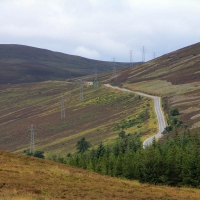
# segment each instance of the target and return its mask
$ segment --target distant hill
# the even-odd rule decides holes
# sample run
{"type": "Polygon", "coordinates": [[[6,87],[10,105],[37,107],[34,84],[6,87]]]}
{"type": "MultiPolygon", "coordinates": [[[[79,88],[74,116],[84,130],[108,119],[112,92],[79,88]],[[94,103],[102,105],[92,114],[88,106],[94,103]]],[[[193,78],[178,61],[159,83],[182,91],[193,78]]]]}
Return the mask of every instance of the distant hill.
{"type": "MultiPolygon", "coordinates": [[[[43,81],[45,82],[21,84],[0,84],[0,149],[5,150],[13,151],[21,153],[25,150],[29,149],[30,141],[30,136],[27,131],[32,123],[37,127],[36,134],[38,135],[35,137],[37,141],[35,145],[37,149],[44,150],[46,154],[51,155],[55,154],[60,155],[65,155],[76,151],[76,142],[84,136],[90,142],[93,147],[98,146],[101,142],[112,141],[118,136],[119,128],[116,128],[116,124],[121,124],[121,120],[126,119],[135,119],[139,114],[144,112],[149,116],[154,111],[153,106],[153,102],[149,102],[149,99],[144,98],[140,99],[134,95],[130,95],[122,92],[112,90],[107,88],[100,83],[98,90],[91,86],[85,86],[83,94],[85,100],[80,103],[80,88],[79,83],[75,82],[57,81],[43,81]],[[65,98],[66,117],[62,121],[60,118],[60,99],[63,94],[65,98]],[[145,108],[148,103],[152,107],[145,108]]],[[[136,123],[129,128],[126,128],[126,132],[129,133],[140,131],[142,136],[146,137],[149,134],[153,134],[157,126],[153,119],[146,118],[141,122],[136,123]],[[141,127],[139,125],[145,121],[145,125],[141,127]]]]}
{"type": "MultiPolygon", "coordinates": [[[[0,84],[15,83],[21,83],[36,82],[48,80],[63,80],[82,76],[92,74],[94,67],[98,68],[99,72],[103,72],[107,71],[112,70],[113,66],[113,62],[108,62],[89,59],[78,56],[75,56],[66,54],[33,47],[21,45],[1,44],[0,47],[0,84]]],[[[116,68],[121,68],[129,66],[129,63],[122,63],[116,62],[116,68]]]]}

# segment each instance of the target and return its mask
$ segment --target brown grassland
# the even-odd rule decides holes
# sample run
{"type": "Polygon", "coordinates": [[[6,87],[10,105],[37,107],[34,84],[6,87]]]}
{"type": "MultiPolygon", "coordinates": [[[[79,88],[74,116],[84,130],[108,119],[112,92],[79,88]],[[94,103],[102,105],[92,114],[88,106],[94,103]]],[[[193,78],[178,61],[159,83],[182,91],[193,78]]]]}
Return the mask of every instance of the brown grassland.
{"type": "Polygon", "coordinates": [[[165,110],[167,115],[169,107],[174,107],[178,108],[181,114],[180,119],[191,128],[198,130],[200,130],[200,106],[199,102],[200,98],[200,73],[199,69],[200,63],[200,43],[195,44],[168,54],[162,56],[132,68],[133,69],[124,69],[120,71],[119,75],[113,81],[113,83],[135,91],[139,91],[150,94],[161,96],[163,101],[162,103],[167,105],[168,109],[165,110]]]}
{"type": "Polygon", "coordinates": [[[169,199],[178,200],[190,200],[199,199],[200,194],[200,190],[189,188],[177,188],[161,186],[155,186],[147,184],[141,184],[136,181],[130,181],[101,175],[65,165],[63,164],[32,157],[10,153],[4,151],[0,151],[0,199],[4,200],[6,199],[10,200],[33,199],[72,199],[110,199],[108,200],[125,199],[151,200],[156,199],[165,200],[169,199]]]}
{"type": "MultiPolygon", "coordinates": [[[[145,118],[143,122],[127,129],[126,132],[133,134],[136,132],[141,133],[141,138],[143,139],[157,132],[157,122],[154,111],[152,100],[130,93],[126,93],[119,91],[105,88],[102,84],[97,91],[91,86],[84,88],[84,101],[80,102],[80,91],[78,82],[54,81],[47,81],[39,83],[0,85],[0,146],[2,150],[7,150],[18,154],[9,153],[5,151],[0,151],[0,195],[1,199],[145,199],[199,199],[200,195],[200,190],[191,188],[178,188],[141,184],[136,181],[129,181],[100,175],[58,163],[21,155],[23,151],[29,148],[30,135],[28,133],[28,127],[32,124],[36,125],[36,135],[35,137],[36,149],[45,151],[46,156],[55,154],[60,155],[66,155],[67,153],[76,151],[75,145],[80,138],[85,137],[95,148],[100,142],[107,143],[112,143],[118,135],[119,130],[115,129],[116,125],[121,124],[123,119],[129,120],[137,117],[140,113],[145,113],[145,118]],[[65,120],[60,120],[60,102],[62,94],[65,96],[66,116],[65,120]]],[[[180,119],[192,129],[200,130],[200,73],[199,69],[200,61],[200,43],[196,44],[160,57],[132,68],[119,70],[116,78],[110,78],[111,73],[105,73],[100,76],[100,80],[105,83],[109,82],[115,85],[122,86],[133,90],[161,96],[163,106],[168,108],[164,111],[167,118],[169,107],[177,107],[180,112],[180,119]]],[[[174,133],[167,134],[173,136],[174,133]]]]}
{"type": "Polygon", "coordinates": [[[128,120],[136,118],[141,113],[145,113],[145,123],[136,124],[125,131],[128,133],[140,132],[143,137],[154,134],[157,129],[157,122],[154,111],[152,99],[141,97],[137,95],[126,93],[109,89],[102,84],[97,91],[92,86],[84,88],[84,101],[80,103],[80,91],[78,83],[61,81],[47,81],[47,82],[13,85],[0,85],[0,106],[1,110],[0,123],[0,145],[2,150],[7,150],[18,153],[21,153],[29,148],[30,136],[28,133],[28,128],[33,123],[36,127],[35,141],[36,149],[45,151],[46,156],[54,154],[59,155],[63,155],[77,151],[75,146],[80,137],[85,137],[94,147],[101,142],[110,143],[117,137],[120,130],[115,130],[114,127],[124,119],[128,120]],[[63,94],[65,97],[65,103],[66,119],[60,120],[61,97],[63,94]]]}
{"type": "MultiPolygon", "coordinates": [[[[40,82],[50,80],[63,80],[82,76],[90,74],[94,68],[94,66],[98,67],[99,71],[103,72],[107,71],[112,70],[113,64],[112,62],[101,61],[89,59],[83,57],[70,55],[66,54],[38,48],[23,45],[11,44],[0,44],[0,84],[5,84],[9,83],[14,84],[23,83],[40,82]]],[[[124,63],[116,62],[116,66],[120,68],[128,66],[128,63],[124,63]]]]}

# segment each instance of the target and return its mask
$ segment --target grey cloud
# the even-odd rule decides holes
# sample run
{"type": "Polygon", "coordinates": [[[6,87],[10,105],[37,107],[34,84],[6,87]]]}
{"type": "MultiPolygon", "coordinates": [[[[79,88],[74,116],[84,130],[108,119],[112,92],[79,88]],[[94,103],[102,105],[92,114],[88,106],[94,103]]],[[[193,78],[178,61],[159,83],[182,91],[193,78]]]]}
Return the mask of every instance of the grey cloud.
{"type": "Polygon", "coordinates": [[[119,61],[129,61],[129,51],[133,49],[133,57],[134,61],[141,61],[141,52],[142,46],[146,46],[146,56],[147,60],[152,58],[153,51],[159,56],[161,55],[193,43],[199,42],[200,29],[198,25],[200,18],[199,9],[200,11],[200,2],[196,0],[151,0],[125,0],[100,0],[72,0],[47,0],[14,0],[10,1],[0,1],[0,27],[0,43],[13,43],[24,44],[66,53],[71,54],[75,54],[95,59],[110,60],[114,57],[119,61]]]}

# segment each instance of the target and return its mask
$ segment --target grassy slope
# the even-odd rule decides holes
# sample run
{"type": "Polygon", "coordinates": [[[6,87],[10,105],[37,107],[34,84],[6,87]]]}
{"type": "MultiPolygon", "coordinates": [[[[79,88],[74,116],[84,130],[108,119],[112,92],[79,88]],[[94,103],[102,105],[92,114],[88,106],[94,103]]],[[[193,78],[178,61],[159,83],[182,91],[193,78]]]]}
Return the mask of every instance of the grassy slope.
{"type": "MultiPolygon", "coordinates": [[[[48,80],[64,80],[67,78],[72,78],[92,74],[94,70],[94,67],[97,67],[100,72],[108,71],[113,69],[113,64],[114,63],[88,59],[78,56],[74,56],[57,52],[21,45],[8,45],[2,44],[0,47],[0,84],[15,83],[19,83],[36,82],[48,80]]],[[[116,68],[121,68],[129,65],[126,63],[122,63],[116,62],[116,68]]]]}
{"type": "Polygon", "coordinates": [[[140,123],[126,130],[127,133],[140,132],[143,137],[148,134],[153,134],[157,128],[157,123],[153,109],[153,104],[152,100],[143,97],[139,99],[137,95],[122,92],[106,88],[102,85],[98,90],[94,90],[93,86],[84,88],[84,102],[80,102],[80,92],[78,83],[68,83],[60,81],[49,81],[39,83],[12,85],[0,85],[0,106],[1,110],[0,123],[0,143],[1,149],[18,152],[22,151],[29,148],[30,136],[28,133],[28,127],[32,124],[36,125],[36,133],[35,137],[36,149],[40,150],[44,150],[46,154],[60,154],[65,155],[70,152],[74,152],[77,141],[84,136],[94,147],[101,142],[108,143],[112,142],[114,138],[118,137],[119,130],[113,130],[116,124],[120,124],[122,119],[130,120],[135,118],[144,111],[147,117],[144,124],[140,123]],[[64,120],[60,120],[60,101],[62,95],[65,95],[66,117],[64,120]]]}
{"type": "Polygon", "coordinates": [[[1,177],[0,182],[0,199],[74,199],[145,199],[161,199],[172,199],[176,200],[183,199],[199,199],[200,192],[198,189],[178,188],[159,186],[154,186],[146,184],[141,184],[136,181],[129,181],[105,176],[79,169],[67,166],[62,164],[26,156],[9,153],[4,151],[0,151],[0,173],[1,177]]]}
{"type": "Polygon", "coordinates": [[[189,46],[158,58],[138,66],[131,69],[123,70],[118,77],[114,80],[115,84],[123,84],[123,86],[133,90],[145,92],[151,94],[162,96],[163,98],[166,97],[166,101],[168,102],[169,106],[176,107],[180,110],[181,114],[181,118],[183,122],[189,125],[190,127],[200,129],[200,109],[199,105],[200,95],[200,75],[199,71],[200,57],[200,43],[189,46]]]}
{"type": "MultiPolygon", "coordinates": [[[[149,107],[148,104],[152,105],[149,99],[143,98],[139,102],[137,96],[128,96],[117,91],[107,90],[102,86],[98,91],[88,88],[85,91],[85,102],[79,103],[79,89],[74,83],[58,82],[49,81],[44,83],[13,85],[1,85],[0,96],[0,106],[1,110],[0,123],[1,137],[0,144],[2,148],[20,152],[28,147],[29,139],[27,128],[31,123],[37,124],[37,136],[36,141],[37,147],[50,153],[54,152],[64,154],[75,150],[74,147],[77,141],[80,137],[85,136],[95,147],[101,140],[111,142],[117,136],[117,132],[113,131],[113,126],[124,118],[130,119],[149,107]],[[60,121],[59,117],[60,113],[60,98],[62,94],[66,94],[66,110],[67,116],[65,121],[60,121]]],[[[86,199],[117,199],[199,199],[199,190],[182,188],[156,187],[148,185],[143,185],[133,181],[126,181],[99,175],[81,170],[65,166],[57,163],[1,152],[0,163],[1,161],[0,170],[1,176],[0,185],[1,195],[6,197],[15,196],[19,199],[31,197],[57,198],[86,199]],[[27,175],[30,179],[27,183],[27,175]]],[[[199,123],[198,114],[200,109],[198,103],[200,97],[198,64],[200,55],[199,52],[199,43],[191,47],[185,48],[139,66],[133,69],[122,70],[119,76],[113,81],[135,90],[142,91],[167,97],[170,105],[178,107],[182,113],[181,118],[187,123],[194,127],[199,123]]],[[[154,116],[148,125],[142,126],[139,131],[137,126],[129,129],[128,132],[140,131],[145,134],[145,126],[149,127],[148,133],[157,127],[154,116]]],[[[104,75],[103,79],[109,79],[108,75],[104,75]]],[[[153,113],[151,108],[149,113],[153,113]]]]}

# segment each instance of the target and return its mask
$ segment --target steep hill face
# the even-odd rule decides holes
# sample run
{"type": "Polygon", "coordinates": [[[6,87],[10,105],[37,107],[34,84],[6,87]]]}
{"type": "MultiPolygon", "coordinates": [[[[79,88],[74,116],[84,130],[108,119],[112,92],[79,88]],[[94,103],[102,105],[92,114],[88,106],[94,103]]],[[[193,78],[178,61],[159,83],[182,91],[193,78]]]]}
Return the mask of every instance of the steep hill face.
{"type": "MultiPolygon", "coordinates": [[[[49,80],[64,80],[68,78],[72,78],[92,74],[94,67],[98,68],[100,73],[101,72],[112,70],[113,64],[112,62],[107,62],[88,59],[78,56],[74,56],[57,52],[21,45],[1,44],[0,47],[0,84],[15,83],[20,83],[35,82],[49,80]]],[[[119,68],[125,67],[129,65],[128,63],[116,63],[116,67],[119,68]]]]}
{"type": "Polygon", "coordinates": [[[0,176],[1,174],[0,183],[0,198],[3,199],[108,199],[112,200],[117,199],[152,199],[150,200],[172,199],[176,200],[183,199],[199,199],[200,192],[198,189],[180,188],[176,188],[161,186],[157,186],[142,184],[136,181],[128,181],[101,175],[84,170],[71,167],[66,165],[45,160],[26,156],[13,154],[5,151],[0,151],[0,176]]]}
{"type": "Polygon", "coordinates": [[[163,97],[163,104],[168,104],[169,107],[176,107],[180,110],[181,114],[181,120],[192,128],[196,128],[199,129],[200,125],[200,104],[199,106],[200,97],[200,43],[195,44],[162,56],[143,64],[137,66],[131,69],[126,69],[122,70],[118,76],[112,80],[113,83],[123,85],[123,86],[133,90],[145,92],[151,94],[158,95],[163,97]]]}

